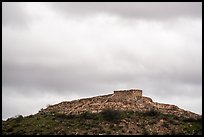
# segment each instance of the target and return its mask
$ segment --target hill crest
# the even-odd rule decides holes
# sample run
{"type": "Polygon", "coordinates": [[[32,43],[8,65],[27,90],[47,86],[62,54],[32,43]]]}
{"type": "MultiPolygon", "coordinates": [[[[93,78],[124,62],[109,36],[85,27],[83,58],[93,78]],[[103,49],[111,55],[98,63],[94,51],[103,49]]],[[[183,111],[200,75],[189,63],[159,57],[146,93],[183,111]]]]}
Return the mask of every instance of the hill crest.
{"type": "Polygon", "coordinates": [[[128,111],[141,112],[147,112],[151,110],[155,110],[160,112],[164,114],[171,114],[179,117],[188,118],[199,119],[200,115],[197,114],[189,111],[184,110],[180,108],[175,105],[155,102],[150,98],[148,97],[142,96],[142,90],[136,89],[131,89],[129,90],[118,90],[111,94],[92,97],[90,98],[84,98],[76,100],[70,101],[66,101],[53,105],[48,106],[46,109],[42,109],[39,113],[45,113],[56,112],[68,115],[71,114],[75,115],[76,114],[80,114],[85,112],[98,113],[105,109],[110,108],[116,110],[128,111]]]}

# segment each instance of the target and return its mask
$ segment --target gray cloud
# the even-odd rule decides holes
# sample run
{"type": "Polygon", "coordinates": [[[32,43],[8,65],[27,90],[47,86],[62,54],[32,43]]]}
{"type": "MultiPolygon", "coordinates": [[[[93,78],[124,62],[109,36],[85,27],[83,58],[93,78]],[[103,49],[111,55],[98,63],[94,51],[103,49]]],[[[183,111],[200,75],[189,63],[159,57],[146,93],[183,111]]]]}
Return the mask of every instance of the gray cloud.
{"type": "Polygon", "coordinates": [[[122,2],[116,2],[118,3],[112,2],[101,2],[97,3],[93,2],[87,3],[86,2],[82,3],[77,3],[70,2],[66,3],[53,3],[51,7],[57,10],[57,12],[61,11],[65,14],[70,15],[74,14],[75,15],[90,16],[90,14],[104,13],[115,14],[123,17],[127,17],[145,19],[168,19],[182,17],[201,17],[202,15],[202,3],[200,2],[193,2],[195,3],[189,2],[165,2],[161,3],[157,2],[147,2],[149,3],[143,2],[126,2],[128,3],[122,2]]]}
{"type": "MultiPolygon", "coordinates": [[[[137,3],[133,4],[125,3],[110,4],[104,3],[99,5],[96,3],[84,4],[86,3],[69,3],[65,4],[57,3],[52,4],[40,3],[31,4],[27,3],[20,6],[8,5],[3,20],[9,24],[9,21],[5,21],[17,7],[26,12],[18,13],[20,20],[24,17],[30,29],[14,29],[12,25],[3,25],[2,34],[2,69],[3,119],[21,113],[25,115],[37,112],[40,108],[44,107],[48,104],[57,103],[63,100],[69,100],[111,93],[114,90],[119,89],[140,88],[144,90],[144,95],[152,97],[154,101],[174,104],[186,109],[199,113],[201,113],[202,91],[202,31],[202,23],[200,7],[201,3],[173,3],[167,6],[163,3],[154,4],[152,3],[137,3]],[[68,12],[74,16],[77,14],[82,19],[74,18],[69,18],[68,12]],[[173,4],[175,9],[174,12],[168,12],[173,4]],[[84,13],[95,16],[85,16],[80,13],[84,13]],[[102,10],[107,14],[99,14],[102,10]],[[138,12],[141,12],[139,19],[138,18],[138,12]],[[166,12],[159,13],[164,10],[165,6],[166,12]],[[27,18],[24,14],[31,15],[27,18]],[[141,9],[142,5],[147,8],[141,9]],[[149,11],[154,11],[151,15],[149,11]],[[132,11],[134,14],[129,15],[132,11]],[[23,104],[27,105],[22,108],[23,104]],[[64,12],[66,16],[62,15],[64,12]],[[148,21],[145,19],[152,19],[148,21]]],[[[12,19],[10,23],[19,22],[12,19]]]]}
{"type": "Polygon", "coordinates": [[[30,20],[28,13],[27,15],[23,7],[22,3],[12,2],[3,2],[2,5],[2,23],[5,27],[6,26],[10,25],[16,28],[19,27],[24,28],[28,26],[28,24],[29,18],[30,20]]]}

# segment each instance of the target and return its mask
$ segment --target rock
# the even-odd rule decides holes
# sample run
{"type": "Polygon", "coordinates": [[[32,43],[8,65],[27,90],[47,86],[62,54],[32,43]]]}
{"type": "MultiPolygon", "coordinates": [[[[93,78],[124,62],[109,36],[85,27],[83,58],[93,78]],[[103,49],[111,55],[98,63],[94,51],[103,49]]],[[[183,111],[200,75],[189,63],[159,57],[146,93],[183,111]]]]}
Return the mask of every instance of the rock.
{"type": "MultiPolygon", "coordinates": [[[[85,112],[91,110],[92,113],[98,113],[102,111],[102,110],[106,108],[110,108],[118,110],[123,110],[123,111],[127,110],[131,110],[141,112],[146,112],[152,109],[159,111],[162,113],[175,115],[179,117],[192,118],[196,119],[200,118],[200,116],[192,112],[183,110],[174,105],[158,103],[157,102],[153,102],[151,98],[142,96],[140,93],[138,93],[139,97],[139,99],[136,103],[135,100],[131,98],[134,97],[134,90],[130,89],[132,90],[116,91],[115,90],[114,94],[111,94],[89,98],[81,99],[67,102],[63,102],[55,105],[49,105],[46,109],[42,109],[39,113],[46,113],[49,115],[54,115],[50,113],[53,112],[60,112],[64,114],[80,114],[85,112]]],[[[163,120],[159,121],[162,122],[162,121],[163,120]]]]}

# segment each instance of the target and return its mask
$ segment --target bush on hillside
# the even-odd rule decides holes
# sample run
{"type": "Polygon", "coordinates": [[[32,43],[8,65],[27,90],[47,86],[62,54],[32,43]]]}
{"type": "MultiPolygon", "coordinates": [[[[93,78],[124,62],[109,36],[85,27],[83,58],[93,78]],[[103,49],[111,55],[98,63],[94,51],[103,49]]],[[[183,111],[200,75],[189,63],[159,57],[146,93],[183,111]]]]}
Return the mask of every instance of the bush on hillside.
{"type": "Polygon", "coordinates": [[[115,110],[108,108],[109,109],[104,109],[101,113],[102,116],[104,120],[111,121],[117,121],[121,119],[121,115],[120,111],[116,110],[115,110]]]}
{"type": "Polygon", "coordinates": [[[161,113],[160,112],[154,109],[150,109],[150,110],[144,113],[148,116],[157,116],[161,113]]]}

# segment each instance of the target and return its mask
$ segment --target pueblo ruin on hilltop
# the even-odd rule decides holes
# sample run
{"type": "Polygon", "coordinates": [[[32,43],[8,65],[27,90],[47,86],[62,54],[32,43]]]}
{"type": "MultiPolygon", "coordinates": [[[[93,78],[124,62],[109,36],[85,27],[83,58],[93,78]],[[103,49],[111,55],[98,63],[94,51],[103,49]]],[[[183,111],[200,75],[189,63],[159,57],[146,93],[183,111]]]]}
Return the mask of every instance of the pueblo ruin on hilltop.
{"type": "Polygon", "coordinates": [[[199,115],[189,111],[184,110],[174,105],[161,103],[153,102],[151,98],[143,96],[142,95],[143,90],[135,89],[131,89],[129,90],[118,90],[111,94],[89,98],[79,99],[80,100],[67,101],[59,103],[60,104],[51,105],[47,108],[41,110],[41,113],[54,112],[56,112],[69,115],[70,114],[80,114],[85,112],[98,113],[105,109],[110,108],[116,110],[130,110],[136,112],[146,112],[151,110],[155,110],[160,112],[164,114],[171,114],[175,115],[179,117],[191,118],[196,119],[200,117],[199,115]]]}

